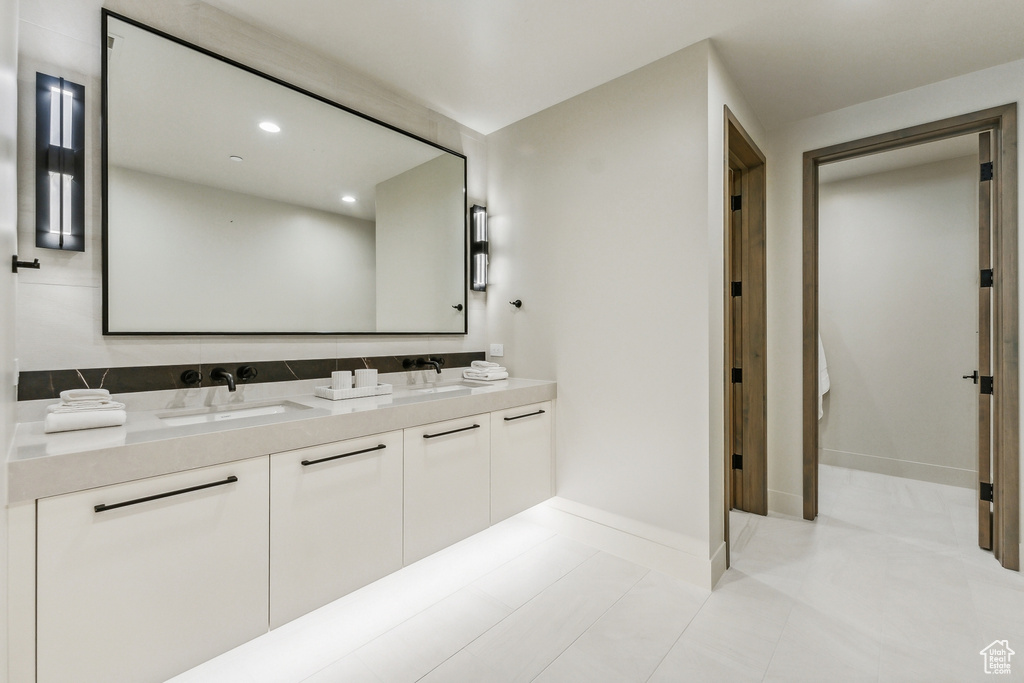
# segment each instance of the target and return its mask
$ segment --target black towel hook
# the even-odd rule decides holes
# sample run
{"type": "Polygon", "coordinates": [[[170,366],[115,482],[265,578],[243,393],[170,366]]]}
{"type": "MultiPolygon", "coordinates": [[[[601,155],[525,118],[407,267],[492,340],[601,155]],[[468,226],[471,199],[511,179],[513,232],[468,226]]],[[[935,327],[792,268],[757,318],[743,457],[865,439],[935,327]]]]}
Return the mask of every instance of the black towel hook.
{"type": "Polygon", "coordinates": [[[522,307],[522,301],[519,299],[517,299],[513,301],[508,302],[513,306],[517,308],[517,309],[522,307]]]}

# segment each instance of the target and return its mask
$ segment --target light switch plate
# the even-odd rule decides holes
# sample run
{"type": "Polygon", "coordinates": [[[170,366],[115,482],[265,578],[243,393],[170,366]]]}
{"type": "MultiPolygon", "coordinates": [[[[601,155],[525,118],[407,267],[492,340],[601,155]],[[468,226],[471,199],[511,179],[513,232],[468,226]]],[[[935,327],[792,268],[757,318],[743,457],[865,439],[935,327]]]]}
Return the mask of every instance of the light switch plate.
{"type": "Polygon", "coordinates": [[[504,353],[503,344],[490,344],[490,351],[489,355],[492,357],[503,357],[504,353]]]}

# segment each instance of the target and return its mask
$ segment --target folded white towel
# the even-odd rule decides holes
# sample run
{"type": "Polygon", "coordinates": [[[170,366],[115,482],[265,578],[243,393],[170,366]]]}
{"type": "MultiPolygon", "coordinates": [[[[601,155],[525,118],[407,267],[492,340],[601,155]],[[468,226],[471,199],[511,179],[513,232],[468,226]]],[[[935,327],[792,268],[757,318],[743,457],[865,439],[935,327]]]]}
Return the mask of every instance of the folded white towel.
{"type": "Polygon", "coordinates": [[[471,365],[472,368],[487,369],[500,367],[499,363],[487,361],[481,361],[477,360],[472,362],[471,365]]]}
{"type": "Polygon", "coordinates": [[[127,418],[126,410],[110,410],[108,411],[87,411],[67,413],[48,413],[45,419],[44,430],[48,433],[124,425],[127,418]]]}
{"type": "Polygon", "coordinates": [[[60,392],[60,398],[66,402],[110,400],[110,394],[109,390],[103,389],[73,389],[60,392]]]}
{"type": "Polygon", "coordinates": [[[75,401],[70,403],[64,402],[53,404],[47,407],[48,413],[73,413],[99,411],[122,410],[126,408],[125,404],[118,402],[107,400],[109,401],[75,401]]]}
{"type": "Polygon", "coordinates": [[[466,370],[463,374],[464,378],[468,379],[486,381],[494,381],[508,378],[510,374],[506,371],[493,372],[475,372],[471,370],[466,370]]]}

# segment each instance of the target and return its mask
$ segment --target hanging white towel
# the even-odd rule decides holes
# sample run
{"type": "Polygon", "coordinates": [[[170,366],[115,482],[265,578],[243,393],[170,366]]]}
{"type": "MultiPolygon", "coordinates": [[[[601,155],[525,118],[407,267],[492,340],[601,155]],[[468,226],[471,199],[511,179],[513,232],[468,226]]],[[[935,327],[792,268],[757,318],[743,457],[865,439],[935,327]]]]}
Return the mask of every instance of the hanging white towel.
{"type": "Polygon", "coordinates": [[[818,370],[819,374],[818,381],[818,419],[823,419],[823,400],[824,394],[830,390],[830,379],[828,371],[827,362],[820,334],[818,336],[818,370]]]}

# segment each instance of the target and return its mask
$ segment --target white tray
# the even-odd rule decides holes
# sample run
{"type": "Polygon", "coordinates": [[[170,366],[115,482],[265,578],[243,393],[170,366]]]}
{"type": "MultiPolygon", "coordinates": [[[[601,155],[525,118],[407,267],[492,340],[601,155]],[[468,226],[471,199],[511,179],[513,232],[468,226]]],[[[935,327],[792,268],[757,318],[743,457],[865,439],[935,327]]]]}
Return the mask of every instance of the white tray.
{"type": "Polygon", "coordinates": [[[328,386],[318,386],[314,387],[314,394],[318,397],[333,400],[337,400],[393,394],[393,387],[389,384],[377,384],[377,386],[335,390],[328,386]]]}

